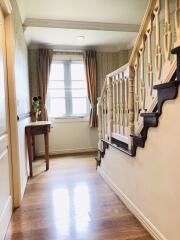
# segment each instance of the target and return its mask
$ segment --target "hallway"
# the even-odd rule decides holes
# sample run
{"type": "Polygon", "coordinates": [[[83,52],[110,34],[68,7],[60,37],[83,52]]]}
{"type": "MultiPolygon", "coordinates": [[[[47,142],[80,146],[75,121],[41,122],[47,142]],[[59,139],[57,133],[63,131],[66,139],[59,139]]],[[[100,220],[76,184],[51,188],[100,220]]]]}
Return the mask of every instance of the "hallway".
{"type": "MultiPolygon", "coordinates": [[[[50,170],[40,174],[28,181],[26,192],[21,207],[14,212],[5,240],[77,240],[128,240],[148,240],[152,239],[146,231],[131,213],[127,209],[110,189],[98,174],[95,169],[95,165],[94,156],[90,155],[84,155],[71,157],[53,158],[50,162],[50,170]]],[[[40,166],[38,170],[41,171],[44,166],[40,166]]]]}

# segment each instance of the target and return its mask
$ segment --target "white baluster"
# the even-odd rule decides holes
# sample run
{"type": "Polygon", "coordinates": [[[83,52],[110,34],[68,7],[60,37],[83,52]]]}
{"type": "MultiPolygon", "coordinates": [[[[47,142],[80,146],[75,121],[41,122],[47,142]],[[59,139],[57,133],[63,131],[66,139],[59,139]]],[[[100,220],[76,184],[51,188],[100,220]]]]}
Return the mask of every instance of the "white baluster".
{"type": "Polygon", "coordinates": [[[162,57],[160,41],[160,0],[157,0],[154,12],[156,24],[156,54],[155,59],[156,75],[156,82],[159,83],[160,83],[161,74],[162,64],[162,57]]]}
{"type": "Polygon", "coordinates": [[[144,70],[144,53],[145,49],[144,38],[141,45],[141,46],[139,50],[140,60],[140,95],[139,93],[140,97],[140,107],[143,112],[145,111],[145,100],[146,92],[145,85],[144,70]]]}
{"type": "Polygon", "coordinates": [[[116,132],[116,80],[114,75],[113,78],[113,132],[116,132]]]}
{"type": "Polygon", "coordinates": [[[107,84],[108,92],[108,135],[109,141],[111,141],[113,128],[113,97],[112,93],[113,95],[113,90],[112,79],[110,78],[108,78],[107,82],[108,86],[107,84]]]}
{"type": "Polygon", "coordinates": [[[126,77],[124,77],[124,93],[125,91],[124,98],[124,135],[127,136],[128,136],[128,78],[126,77]]]}
{"type": "Polygon", "coordinates": [[[116,121],[117,119],[117,129],[116,127],[117,133],[120,133],[120,83],[119,76],[118,74],[118,78],[116,82],[116,91],[117,91],[116,95],[117,101],[116,99],[117,103],[117,106],[116,104],[117,109],[116,112],[117,116],[116,121]]]}
{"type": "Polygon", "coordinates": [[[139,115],[139,87],[138,80],[139,82],[138,72],[139,62],[139,58],[138,54],[137,54],[134,66],[135,76],[135,96],[134,94],[135,100],[135,121],[138,121],[139,115]]]}
{"type": "Polygon", "coordinates": [[[153,82],[153,76],[152,61],[152,47],[151,43],[152,27],[152,19],[150,19],[150,20],[146,34],[147,38],[147,44],[148,60],[148,90],[149,100],[152,100],[152,96],[153,82]]]}
{"type": "Polygon", "coordinates": [[[120,82],[120,131],[121,135],[124,135],[124,126],[123,128],[124,122],[124,73],[121,73],[120,82]]]}
{"type": "Polygon", "coordinates": [[[165,62],[170,62],[171,47],[172,43],[172,34],[171,29],[170,18],[169,1],[167,0],[165,0],[165,12],[164,29],[164,42],[165,58],[165,62]]]}

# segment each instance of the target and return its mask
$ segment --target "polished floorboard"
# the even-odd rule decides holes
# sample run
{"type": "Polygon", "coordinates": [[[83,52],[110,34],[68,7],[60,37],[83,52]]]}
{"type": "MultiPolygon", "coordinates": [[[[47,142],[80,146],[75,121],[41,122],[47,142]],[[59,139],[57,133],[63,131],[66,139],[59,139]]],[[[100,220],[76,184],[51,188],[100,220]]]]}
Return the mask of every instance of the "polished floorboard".
{"type": "Polygon", "coordinates": [[[50,169],[47,173],[42,171],[44,166],[39,162],[36,163],[36,176],[28,181],[27,187],[21,207],[14,212],[5,240],[95,240],[150,240],[152,239],[148,233],[107,185],[95,170],[95,165],[94,156],[86,156],[77,156],[54,158],[50,159],[50,169]]]}

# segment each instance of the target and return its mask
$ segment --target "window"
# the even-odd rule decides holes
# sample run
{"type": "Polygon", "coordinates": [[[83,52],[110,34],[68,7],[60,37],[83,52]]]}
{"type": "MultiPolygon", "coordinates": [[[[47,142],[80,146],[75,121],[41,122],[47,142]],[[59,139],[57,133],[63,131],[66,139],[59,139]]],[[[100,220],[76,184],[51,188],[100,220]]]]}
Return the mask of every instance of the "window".
{"type": "Polygon", "coordinates": [[[87,88],[85,76],[84,65],[82,60],[54,60],[51,66],[50,79],[48,89],[48,101],[47,103],[49,111],[49,116],[53,118],[64,117],[83,116],[87,116],[89,112],[89,101],[87,95],[87,88]]]}

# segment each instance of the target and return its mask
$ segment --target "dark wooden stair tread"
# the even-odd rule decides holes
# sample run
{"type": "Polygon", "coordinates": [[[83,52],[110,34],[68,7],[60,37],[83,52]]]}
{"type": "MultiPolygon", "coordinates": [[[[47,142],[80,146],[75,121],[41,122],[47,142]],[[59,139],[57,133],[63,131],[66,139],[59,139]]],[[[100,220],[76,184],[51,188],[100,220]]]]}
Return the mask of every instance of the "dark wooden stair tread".
{"type": "Polygon", "coordinates": [[[129,136],[133,137],[134,139],[141,140],[147,138],[141,135],[137,135],[133,134],[129,136]]]}
{"type": "Polygon", "coordinates": [[[179,53],[180,55],[180,46],[177,47],[171,50],[171,53],[174,54],[178,54],[179,53]]]}
{"type": "Polygon", "coordinates": [[[144,112],[146,113],[141,113],[140,116],[144,118],[152,118],[160,116],[159,115],[159,113],[157,112],[144,112]]]}
{"type": "Polygon", "coordinates": [[[159,84],[154,86],[153,88],[158,90],[161,89],[169,88],[175,86],[179,86],[180,85],[180,81],[176,80],[174,81],[173,81],[165,83],[159,84]]]}

